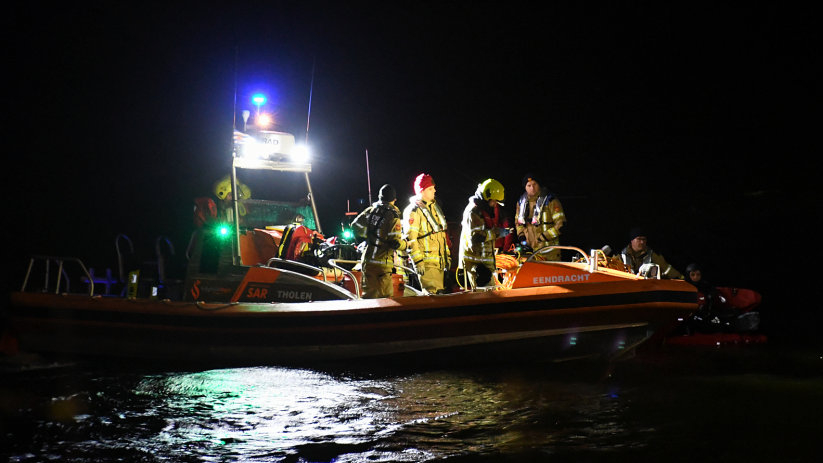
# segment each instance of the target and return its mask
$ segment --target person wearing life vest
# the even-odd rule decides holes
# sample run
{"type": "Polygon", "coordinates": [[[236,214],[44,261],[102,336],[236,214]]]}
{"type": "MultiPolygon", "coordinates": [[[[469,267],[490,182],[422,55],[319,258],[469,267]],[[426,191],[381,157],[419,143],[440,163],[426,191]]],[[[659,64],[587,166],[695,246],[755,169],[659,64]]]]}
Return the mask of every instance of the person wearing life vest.
{"type": "Polygon", "coordinates": [[[505,237],[510,233],[509,229],[501,227],[499,223],[495,223],[494,208],[497,204],[503,206],[504,188],[500,182],[494,179],[488,179],[478,185],[476,192],[469,200],[463,215],[460,239],[458,268],[463,270],[464,279],[472,289],[490,284],[496,268],[494,246],[496,240],[505,237]]]}
{"type": "Polygon", "coordinates": [[[632,273],[637,274],[643,264],[656,264],[659,266],[661,278],[670,279],[684,279],[683,275],[671,265],[667,263],[663,256],[654,252],[647,244],[647,234],[642,228],[633,228],[629,233],[630,242],[621,252],[621,257],[623,262],[632,273]]]}
{"type": "MultiPolygon", "coordinates": [[[[558,198],[546,189],[542,187],[540,182],[533,174],[529,173],[524,176],[522,183],[525,190],[517,202],[515,213],[515,219],[518,244],[526,244],[536,253],[539,249],[560,244],[560,230],[566,222],[566,217],[562,206],[558,198]]],[[[537,254],[536,259],[554,261],[560,260],[560,250],[556,249],[546,253],[537,254]]]]}
{"type": "Polygon", "coordinates": [[[451,260],[446,220],[442,210],[435,199],[436,188],[432,176],[421,172],[415,179],[413,186],[416,195],[411,197],[409,204],[403,211],[403,231],[409,246],[408,255],[415,270],[419,275],[422,288],[432,294],[444,292],[444,273],[450,268],[451,260]]]}
{"type": "MultiPolygon", "coordinates": [[[[209,223],[221,221],[233,222],[231,184],[231,180],[228,175],[214,184],[214,193],[219,201],[219,205],[211,197],[199,197],[194,200],[194,224],[197,229],[209,223]]],[[[241,199],[249,199],[252,193],[247,185],[238,182],[238,187],[241,199]]],[[[241,215],[245,215],[247,211],[241,202],[238,206],[241,215]]]]}
{"type": "Polygon", "coordinates": [[[366,239],[366,245],[361,257],[361,262],[364,278],[364,298],[371,298],[390,297],[393,293],[392,273],[394,265],[395,252],[405,250],[408,243],[403,239],[403,235],[399,209],[395,206],[396,196],[395,188],[388,184],[384,184],[379,191],[378,201],[367,208],[356,217],[351,225],[355,234],[366,239]]]}
{"type": "MultiPolygon", "coordinates": [[[[215,196],[220,200],[217,206],[218,214],[218,219],[222,221],[234,222],[233,205],[232,207],[233,196],[231,178],[228,174],[214,184],[214,190],[215,196]]],[[[241,182],[237,181],[237,187],[239,191],[238,200],[238,211],[240,216],[245,216],[247,212],[245,206],[241,200],[251,199],[251,191],[249,187],[241,182]]]]}

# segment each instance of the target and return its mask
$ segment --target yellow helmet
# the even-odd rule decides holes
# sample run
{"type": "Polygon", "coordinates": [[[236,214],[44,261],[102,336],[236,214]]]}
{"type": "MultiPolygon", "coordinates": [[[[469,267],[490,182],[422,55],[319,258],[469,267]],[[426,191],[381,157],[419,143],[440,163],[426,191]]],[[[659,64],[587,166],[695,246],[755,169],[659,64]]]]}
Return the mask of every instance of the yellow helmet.
{"type": "Polygon", "coordinates": [[[504,187],[500,182],[494,179],[488,179],[478,185],[477,194],[479,194],[481,198],[487,201],[490,200],[495,200],[502,203],[504,199],[504,187]]]}
{"type": "MultiPolygon", "coordinates": [[[[227,175],[214,184],[214,190],[215,194],[220,200],[224,200],[227,196],[232,191],[231,180],[230,176],[227,175]]],[[[240,193],[238,199],[247,199],[251,198],[251,192],[248,186],[238,181],[237,186],[240,193]]]]}

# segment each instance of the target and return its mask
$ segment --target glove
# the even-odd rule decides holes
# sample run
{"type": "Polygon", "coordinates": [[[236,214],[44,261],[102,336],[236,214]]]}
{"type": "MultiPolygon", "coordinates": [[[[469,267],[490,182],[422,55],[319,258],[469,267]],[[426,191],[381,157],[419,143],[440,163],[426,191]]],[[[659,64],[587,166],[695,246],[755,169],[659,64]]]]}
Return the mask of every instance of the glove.
{"type": "Polygon", "coordinates": [[[388,240],[387,243],[391,248],[396,250],[400,248],[402,246],[401,245],[400,241],[391,239],[393,240],[388,240]]]}
{"type": "Polygon", "coordinates": [[[423,276],[425,272],[423,264],[423,263],[422,259],[421,261],[415,262],[414,266],[416,271],[419,276],[423,276]]]}
{"type": "Polygon", "coordinates": [[[501,238],[502,238],[506,236],[510,233],[510,230],[507,228],[499,228],[497,229],[498,237],[501,238]]]}

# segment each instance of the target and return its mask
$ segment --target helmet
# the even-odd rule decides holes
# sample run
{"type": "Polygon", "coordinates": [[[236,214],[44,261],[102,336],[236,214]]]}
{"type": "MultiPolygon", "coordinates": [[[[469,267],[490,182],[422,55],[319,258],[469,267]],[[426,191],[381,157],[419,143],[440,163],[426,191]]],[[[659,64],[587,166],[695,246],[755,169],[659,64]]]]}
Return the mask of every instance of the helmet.
{"type": "MultiPolygon", "coordinates": [[[[230,176],[227,175],[214,184],[214,189],[215,194],[220,200],[224,200],[227,196],[232,191],[231,180],[230,176]]],[[[238,199],[249,199],[251,196],[251,192],[248,186],[238,181],[237,186],[240,192],[238,199]]]]}
{"type": "Polygon", "coordinates": [[[483,200],[495,200],[499,202],[502,202],[504,198],[504,187],[500,182],[494,179],[488,179],[478,185],[477,193],[483,200]]]}

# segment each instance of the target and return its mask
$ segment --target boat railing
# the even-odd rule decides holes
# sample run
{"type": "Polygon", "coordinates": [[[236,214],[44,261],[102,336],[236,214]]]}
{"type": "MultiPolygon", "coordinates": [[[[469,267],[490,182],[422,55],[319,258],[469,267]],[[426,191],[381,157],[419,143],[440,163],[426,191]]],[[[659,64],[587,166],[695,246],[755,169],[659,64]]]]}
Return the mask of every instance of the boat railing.
{"type": "MultiPolygon", "coordinates": [[[[302,268],[316,272],[322,277],[322,282],[331,284],[328,280],[326,273],[323,269],[312,265],[301,262],[290,260],[273,257],[268,260],[265,267],[277,268],[277,266],[272,264],[282,264],[302,268]]],[[[342,271],[343,273],[351,278],[355,285],[356,290],[354,294],[356,299],[360,299],[359,284],[357,278],[348,270],[338,265],[334,259],[329,259],[327,262],[333,269],[342,271]]]]}
{"type": "Polygon", "coordinates": [[[65,267],[66,262],[77,264],[88,285],[88,295],[94,296],[94,279],[87,268],[80,259],[72,257],[63,257],[35,255],[30,258],[28,267],[21,288],[21,293],[27,290],[34,266],[36,262],[41,262],[44,264],[43,273],[43,283],[42,292],[51,292],[51,268],[52,264],[57,266],[56,272],[57,276],[54,286],[54,294],[60,294],[63,288],[66,292],[70,292],[70,279],[65,267]],[[62,287],[65,283],[65,288],[62,287]]]}
{"type": "MultiPolygon", "coordinates": [[[[542,254],[546,254],[554,250],[567,250],[574,251],[582,256],[585,263],[590,265],[590,260],[597,260],[596,258],[592,259],[590,257],[587,253],[578,247],[570,246],[555,245],[553,246],[547,246],[536,251],[527,258],[525,262],[548,262],[537,259],[542,254]]],[[[592,255],[596,255],[595,250],[592,250],[592,255]]]]}
{"type": "Polygon", "coordinates": [[[118,279],[121,284],[127,282],[129,267],[135,265],[134,258],[135,253],[133,243],[127,235],[123,234],[118,234],[115,239],[115,246],[117,258],[118,270],[118,279]],[[128,248],[124,246],[128,244],[128,248]]]}
{"type": "Polygon", "coordinates": [[[649,279],[661,279],[660,265],[653,263],[646,263],[641,265],[638,271],[638,275],[644,278],[649,279]]]}
{"type": "MultiPolygon", "coordinates": [[[[420,276],[414,268],[408,266],[402,265],[396,265],[397,268],[401,269],[405,272],[407,276],[415,275],[420,282],[420,276]]],[[[406,285],[405,287],[408,288],[418,296],[430,295],[430,293],[424,288],[418,289],[410,285],[406,285]]]]}
{"type": "Polygon", "coordinates": [[[350,278],[354,284],[355,290],[354,294],[355,294],[357,298],[360,298],[360,283],[357,277],[349,270],[339,265],[338,266],[338,262],[343,263],[347,263],[358,262],[356,261],[342,260],[332,259],[328,259],[328,265],[332,268],[336,270],[340,270],[342,273],[350,278]]]}
{"type": "Polygon", "coordinates": [[[271,265],[278,263],[303,268],[317,272],[323,277],[323,281],[327,282],[326,278],[325,273],[322,269],[312,265],[301,262],[291,260],[272,257],[267,262],[265,266],[268,267],[277,268],[276,265],[271,265]]]}
{"type": "MultiPolygon", "coordinates": [[[[579,260],[572,259],[573,262],[580,262],[584,263],[588,266],[587,270],[591,273],[596,272],[599,267],[610,268],[614,268],[609,266],[609,258],[603,249],[591,249],[590,253],[586,254],[582,249],[572,246],[561,246],[547,246],[536,251],[525,260],[527,262],[550,263],[550,261],[539,260],[536,256],[548,253],[557,249],[574,251],[582,256],[579,260]]],[[[639,276],[649,279],[660,279],[660,272],[658,264],[644,264],[638,274],[639,276]]]]}

